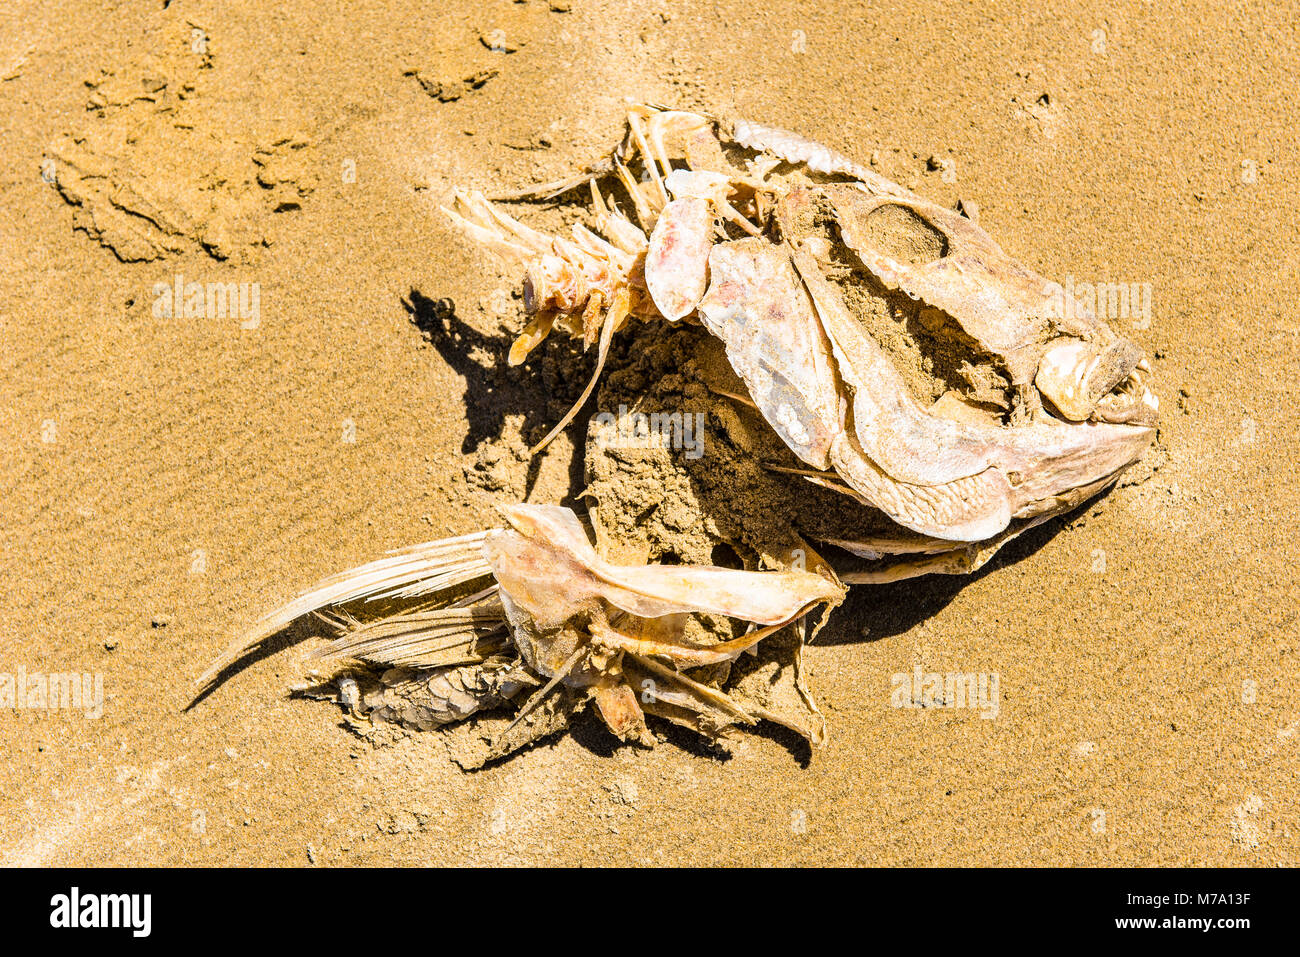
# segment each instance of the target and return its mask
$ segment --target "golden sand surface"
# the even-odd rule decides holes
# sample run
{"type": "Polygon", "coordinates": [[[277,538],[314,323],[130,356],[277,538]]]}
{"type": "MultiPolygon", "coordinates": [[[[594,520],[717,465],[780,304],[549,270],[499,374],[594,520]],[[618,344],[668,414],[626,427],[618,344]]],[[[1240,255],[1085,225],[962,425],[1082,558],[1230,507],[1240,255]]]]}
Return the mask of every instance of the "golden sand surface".
{"type": "Polygon", "coordinates": [[[558,0],[287,2],[9,0],[0,11],[0,582],[0,674],[85,673],[102,677],[103,713],[0,707],[0,864],[859,864],[1294,865],[1300,858],[1300,701],[1295,554],[1300,360],[1296,77],[1300,71],[1294,4],[994,3],[989,4],[558,0]],[[346,730],[335,707],[289,695],[313,644],[285,639],[190,708],[194,679],[239,630],[305,585],[395,547],[494,525],[497,500],[559,501],[571,492],[572,430],[531,466],[518,451],[555,419],[545,384],[495,367],[521,316],[517,275],[480,252],[437,211],[452,184],[492,190],[559,178],[609,149],[635,101],[713,109],[801,131],[948,206],[961,200],[1011,255],[1056,281],[1146,284],[1150,313],[1110,321],[1150,356],[1163,419],[1144,477],[1016,543],[979,575],[856,588],[805,657],[831,736],[815,754],[776,729],[743,735],[725,760],[677,733],[650,750],[618,746],[596,722],[474,774],[460,770],[435,731],[375,747],[346,730]],[[916,672],[997,674],[998,712],[891,706],[891,676],[916,672]],[[236,283],[245,298],[225,315],[160,315],[159,299],[177,283],[236,283]]]}

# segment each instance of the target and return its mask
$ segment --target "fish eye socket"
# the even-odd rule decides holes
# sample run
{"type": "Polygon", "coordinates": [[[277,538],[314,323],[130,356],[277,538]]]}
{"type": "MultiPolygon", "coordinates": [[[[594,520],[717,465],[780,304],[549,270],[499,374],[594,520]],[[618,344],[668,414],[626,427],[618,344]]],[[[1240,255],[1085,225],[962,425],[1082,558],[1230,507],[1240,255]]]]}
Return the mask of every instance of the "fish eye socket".
{"type": "Polygon", "coordinates": [[[945,233],[912,208],[898,203],[885,203],[872,209],[860,218],[861,236],[879,250],[898,262],[916,266],[932,262],[947,255],[949,251],[949,242],[945,233]]]}

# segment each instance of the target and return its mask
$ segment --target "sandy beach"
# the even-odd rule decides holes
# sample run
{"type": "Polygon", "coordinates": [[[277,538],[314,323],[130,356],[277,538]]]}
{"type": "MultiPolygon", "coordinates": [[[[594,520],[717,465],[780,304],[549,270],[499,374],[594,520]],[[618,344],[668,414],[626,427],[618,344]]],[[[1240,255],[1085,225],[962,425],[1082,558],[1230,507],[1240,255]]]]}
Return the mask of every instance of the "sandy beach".
{"type": "MultiPolygon", "coordinates": [[[[1300,580],[1289,557],[1300,523],[1296,199],[1298,34],[1287,4],[943,4],[564,0],[249,4],[186,0],[147,4],[12,0],[0,12],[0,579],[0,674],[89,676],[81,708],[0,707],[0,865],[762,864],[767,865],[1279,865],[1300,863],[1300,580]],[[570,428],[533,461],[526,454],[581,390],[503,361],[523,318],[519,274],[486,255],[437,210],[454,185],[497,192],[564,177],[611,149],[633,102],[710,110],[801,131],[943,206],[978,210],[979,224],[1028,268],[1062,283],[1123,284],[1142,293],[1110,325],[1145,351],[1162,408],[1158,439],[1118,487],[1084,509],[1025,534],[977,574],[856,587],[803,657],[829,730],[821,749],[768,722],[740,735],[724,757],[687,732],[660,726],[654,748],[622,746],[589,714],[570,732],[479,771],[464,772],[437,730],[377,743],[350,732],[338,707],[292,694],[319,639],[298,625],[193,704],[196,676],[257,617],[322,577],[406,545],[498,525],[497,502],[579,502],[583,432],[570,428]],[[896,708],[894,675],[996,675],[996,708],[896,708]],[[223,284],[230,299],[187,312],[173,291],[192,282],[223,284]]],[[[579,347],[556,336],[549,370],[579,347]]]]}

